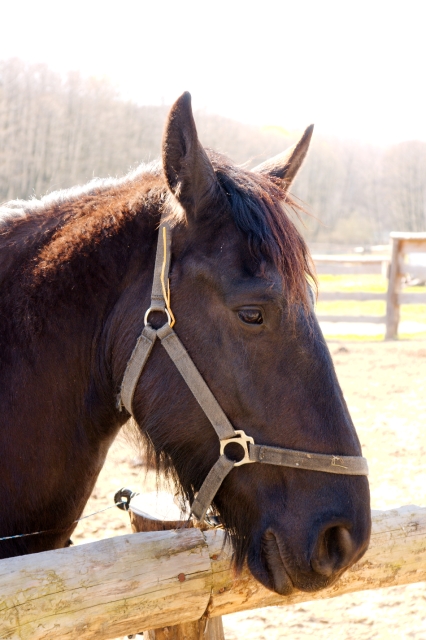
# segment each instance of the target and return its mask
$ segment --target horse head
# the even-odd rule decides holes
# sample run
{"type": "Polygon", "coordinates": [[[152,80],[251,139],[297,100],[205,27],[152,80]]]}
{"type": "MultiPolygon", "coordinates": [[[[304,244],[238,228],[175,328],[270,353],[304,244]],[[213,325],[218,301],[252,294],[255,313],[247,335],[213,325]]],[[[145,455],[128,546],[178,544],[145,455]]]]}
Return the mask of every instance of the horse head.
{"type": "MultiPolygon", "coordinates": [[[[307,247],[288,214],[288,209],[295,206],[287,192],[308,150],[313,127],[308,128],[298,143],[289,151],[249,171],[202,147],[197,136],[189,94],[183,94],[170,110],[163,141],[163,167],[166,186],[161,213],[168,218],[171,229],[170,293],[176,333],[235,430],[244,432],[262,445],[336,456],[361,456],[360,444],[334,371],[332,360],[314,313],[308,281],[314,279],[307,247]]],[[[212,503],[233,543],[237,568],[247,559],[251,572],[265,585],[283,595],[298,589],[312,592],[330,585],[367,550],[370,532],[369,488],[366,477],[254,463],[233,468],[223,481],[212,503]]],[[[158,342],[136,384],[132,412],[159,465],[172,474],[191,503],[220,454],[217,434],[167,353],[158,342]]],[[[149,320],[155,329],[166,321],[162,313],[153,313],[149,320]]],[[[239,457],[239,447],[227,449],[227,457],[239,457]]],[[[141,318],[147,309],[144,299],[138,312],[141,318]]]]}

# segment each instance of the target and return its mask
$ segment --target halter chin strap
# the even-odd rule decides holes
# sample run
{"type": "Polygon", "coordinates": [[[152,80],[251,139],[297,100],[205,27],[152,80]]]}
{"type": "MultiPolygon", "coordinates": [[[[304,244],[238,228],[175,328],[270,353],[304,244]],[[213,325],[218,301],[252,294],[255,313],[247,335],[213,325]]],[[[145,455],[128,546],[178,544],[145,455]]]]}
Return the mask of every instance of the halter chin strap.
{"type": "Polygon", "coordinates": [[[240,430],[235,430],[196,367],[177,335],[173,330],[174,320],[170,305],[170,294],[168,278],[170,260],[171,230],[163,215],[160,223],[152,289],[151,304],[145,315],[145,326],[137,342],[126,367],[118,400],[119,409],[124,408],[133,416],[132,405],[136,386],[154,344],[158,337],[218,435],[220,443],[220,456],[206,477],[191,507],[191,513],[200,521],[204,520],[206,512],[225,478],[234,467],[256,462],[329,473],[349,475],[368,475],[367,460],[360,456],[340,456],[307,452],[255,444],[253,439],[240,430]],[[149,317],[152,311],[161,311],[167,315],[167,323],[157,330],[153,329],[149,323],[149,317]],[[243,457],[238,461],[232,460],[226,456],[225,447],[231,443],[237,443],[242,447],[243,457]]]}

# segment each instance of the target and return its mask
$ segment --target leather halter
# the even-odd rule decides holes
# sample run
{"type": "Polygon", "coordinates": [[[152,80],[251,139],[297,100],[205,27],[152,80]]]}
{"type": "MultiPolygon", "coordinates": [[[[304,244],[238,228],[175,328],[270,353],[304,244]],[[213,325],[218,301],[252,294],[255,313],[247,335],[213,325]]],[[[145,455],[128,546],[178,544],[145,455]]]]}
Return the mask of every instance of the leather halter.
{"type": "Polygon", "coordinates": [[[254,462],[345,475],[368,475],[367,460],[360,456],[340,456],[307,452],[255,444],[253,438],[246,435],[243,430],[235,430],[196,367],[185,348],[172,328],[174,324],[174,318],[171,311],[168,278],[170,260],[171,230],[163,215],[160,223],[152,289],[151,304],[145,314],[145,326],[137,341],[126,367],[118,400],[120,411],[123,407],[133,416],[132,403],[137,383],[150,354],[153,346],[158,337],[218,435],[220,443],[220,456],[206,477],[191,507],[191,513],[200,521],[204,520],[206,512],[225,478],[234,467],[254,462]],[[225,450],[228,443],[237,443],[243,448],[244,457],[237,462],[227,457],[225,450]],[[150,326],[149,317],[152,311],[159,311],[166,314],[167,322],[160,328],[156,330],[150,326]]]}

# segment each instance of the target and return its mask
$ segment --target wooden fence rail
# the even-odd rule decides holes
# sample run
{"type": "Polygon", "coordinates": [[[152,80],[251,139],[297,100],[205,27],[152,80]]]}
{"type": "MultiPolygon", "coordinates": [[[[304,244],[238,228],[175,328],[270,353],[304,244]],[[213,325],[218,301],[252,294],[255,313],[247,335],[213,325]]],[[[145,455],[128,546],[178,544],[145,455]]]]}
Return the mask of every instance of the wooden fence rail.
{"type": "Polygon", "coordinates": [[[224,535],[220,530],[203,532],[197,529],[133,534],[64,549],[8,559],[0,561],[0,638],[14,640],[108,640],[143,630],[197,620],[206,615],[213,617],[233,612],[271,605],[284,605],[321,598],[328,598],[349,592],[426,581],[426,508],[411,506],[384,512],[373,512],[373,530],[370,548],[362,560],[348,571],[334,586],[316,594],[299,592],[287,597],[280,597],[261,586],[246,569],[236,578],[230,566],[229,549],[223,549],[224,535]]]}
{"type": "Polygon", "coordinates": [[[317,273],[322,274],[338,275],[345,274],[386,274],[387,267],[389,263],[389,257],[373,256],[346,256],[322,255],[314,254],[313,257],[315,264],[317,273]]]}
{"type": "MultiPolygon", "coordinates": [[[[377,256],[355,256],[351,257],[333,256],[320,256],[314,255],[313,258],[317,273],[322,274],[338,275],[347,274],[386,274],[389,267],[389,258],[377,256]]],[[[319,301],[343,301],[347,300],[362,301],[381,300],[386,301],[387,297],[386,293],[356,292],[322,292],[320,289],[319,296],[319,301]]],[[[318,313],[318,320],[321,322],[346,322],[355,323],[360,322],[382,324],[386,322],[386,316],[362,315],[334,315],[318,313]]]]}

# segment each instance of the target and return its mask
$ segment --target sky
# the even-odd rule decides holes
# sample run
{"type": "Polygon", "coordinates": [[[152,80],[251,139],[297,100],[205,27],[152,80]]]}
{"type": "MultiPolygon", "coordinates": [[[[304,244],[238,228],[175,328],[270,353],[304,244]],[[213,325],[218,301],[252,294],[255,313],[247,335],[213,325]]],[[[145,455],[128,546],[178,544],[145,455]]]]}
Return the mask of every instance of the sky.
{"type": "Polygon", "coordinates": [[[1,9],[0,59],[18,57],[30,62],[45,62],[56,71],[80,70],[84,76],[108,77],[122,96],[142,104],[171,104],[185,89],[191,92],[194,106],[241,121],[266,126],[279,126],[290,131],[300,131],[313,122],[318,133],[383,145],[414,139],[426,141],[426,0],[338,0],[245,1],[137,0],[76,0],[72,2],[44,0],[13,0],[1,9]]]}

